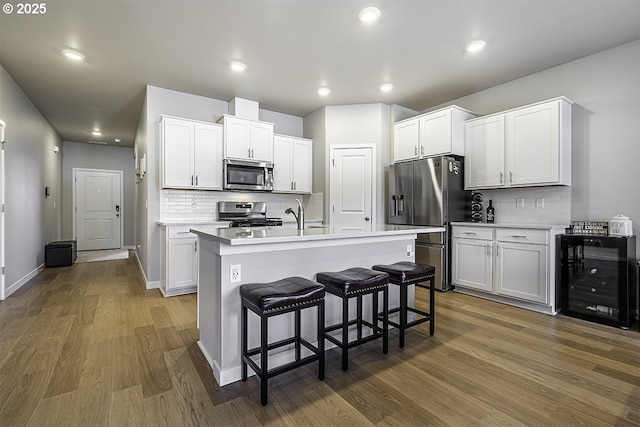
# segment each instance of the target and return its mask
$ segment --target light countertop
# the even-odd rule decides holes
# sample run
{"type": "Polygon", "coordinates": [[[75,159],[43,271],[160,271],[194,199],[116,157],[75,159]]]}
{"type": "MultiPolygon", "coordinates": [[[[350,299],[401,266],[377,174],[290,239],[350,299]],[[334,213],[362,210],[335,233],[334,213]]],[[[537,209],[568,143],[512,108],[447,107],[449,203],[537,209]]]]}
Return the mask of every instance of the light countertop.
{"type": "Polygon", "coordinates": [[[342,239],[364,237],[377,237],[425,233],[444,232],[444,227],[428,227],[393,225],[372,225],[367,231],[361,228],[353,227],[323,225],[321,226],[310,226],[301,231],[296,228],[284,226],[280,227],[225,228],[205,227],[194,228],[189,231],[204,238],[208,238],[229,245],[250,245],[270,243],[299,242],[304,241],[342,239]]]}
{"type": "Polygon", "coordinates": [[[507,223],[485,223],[463,222],[452,222],[451,225],[454,226],[467,226],[480,227],[503,228],[512,228],[531,229],[552,230],[556,230],[560,229],[563,230],[569,225],[561,224],[529,224],[507,223]]]}

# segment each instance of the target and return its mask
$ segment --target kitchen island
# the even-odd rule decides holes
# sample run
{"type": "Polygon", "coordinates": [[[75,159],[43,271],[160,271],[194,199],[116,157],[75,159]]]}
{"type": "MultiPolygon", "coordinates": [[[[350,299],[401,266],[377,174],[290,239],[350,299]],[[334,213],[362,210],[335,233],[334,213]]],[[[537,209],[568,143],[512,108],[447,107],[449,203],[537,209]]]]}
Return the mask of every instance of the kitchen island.
{"type": "MultiPolygon", "coordinates": [[[[316,273],[324,271],[336,271],[354,267],[370,267],[375,264],[388,264],[400,261],[413,261],[415,254],[415,240],[418,233],[444,232],[444,228],[385,225],[372,225],[368,229],[334,226],[311,227],[304,230],[286,227],[222,228],[202,228],[190,230],[198,236],[199,267],[198,294],[198,325],[200,332],[199,346],[212,368],[217,382],[222,386],[241,379],[240,364],[240,313],[241,309],[239,286],[246,283],[269,282],[297,275],[314,281],[316,273]]],[[[292,313],[270,319],[269,343],[291,336],[293,332],[292,313]]],[[[325,314],[327,325],[341,321],[341,301],[327,294],[325,314]]],[[[307,309],[302,315],[302,334],[312,342],[315,338],[315,313],[307,309]]],[[[249,315],[249,347],[258,346],[259,320],[257,316],[249,315]]],[[[286,350],[269,357],[275,357],[274,365],[290,360],[292,352],[286,350]]],[[[398,289],[392,285],[390,289],[390,308],[398,305],[398,289]]],[[[370,299],[364,298],[364,312],[367,317],[371,316],[370,299]]],[[[412,290],[409,294],[410,305],[414,298],[412,290]]]]}

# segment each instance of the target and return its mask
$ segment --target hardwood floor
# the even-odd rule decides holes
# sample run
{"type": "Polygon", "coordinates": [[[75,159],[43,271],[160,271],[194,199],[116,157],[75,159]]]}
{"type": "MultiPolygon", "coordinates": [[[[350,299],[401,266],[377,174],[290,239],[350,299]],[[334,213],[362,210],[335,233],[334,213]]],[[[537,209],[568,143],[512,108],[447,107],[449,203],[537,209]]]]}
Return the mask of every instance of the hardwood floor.
{"type": "MultiPolygon", "coordinates": [[[[270,380],[269,406],[260,407],[257,377],[219,388],[197,344],[196,295],[163,298],[158,290],[145,290],[134,259],[125,260],[85,263],[45,270],[0,305],[0,426],[187,426],[198,425],[223,426],[246,425],[277,426],[421,426],[518,425],[541,426],[640,426],[640,335],[637,324],[628,331],[561,316],[552,317],[451,292],[437,294],[436,336],[428,337],[428,323],[409,330],[405,349],[398,349],[396,331],[391,331],[389,355],[382,355],[378,341],[351,350],[350,371],[341,371],[339,354],[335,349],[328,352],[326,380],[317,381],[316,365],[309,365],[270,380]]],[[[418,289],[418,304],[427,308],[428,290],[418,289]]]]}

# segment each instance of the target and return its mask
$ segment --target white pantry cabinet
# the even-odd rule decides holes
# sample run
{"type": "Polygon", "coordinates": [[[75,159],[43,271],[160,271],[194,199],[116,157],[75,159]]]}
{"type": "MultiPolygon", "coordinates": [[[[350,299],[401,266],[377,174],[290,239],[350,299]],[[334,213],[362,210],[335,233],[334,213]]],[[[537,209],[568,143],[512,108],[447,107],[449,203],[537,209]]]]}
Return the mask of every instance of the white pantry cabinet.
{"type": "Polygon", "coordinates": [[[538,228],[475,224],[452,225],[452,284],[460,291],[552,314],[557,313],[556,301],[554,264],[555,236],[563,231],[559,228],[539,226],[538,228]]]}
{"type": "Polygon", "coordinates": [[[297,193],[306,193],[310,194],[312,189],[312,140],[308,139],[281,135],[274,135],[274,192],[297,193]]]}
{"type": "Polygon", "coordinates": [[[222,154],[223,130],[222,125],[164,116],[161,120],[162,172],[162,188],[175,188],[217,190],[222,190],[222,154]]]}
{"type": "Polygon", "coordinates": [[[394,123],[394,141],[393,162],[450,154],[464,156],[464,122],[469,119],[475,117],[474,113],[456,106],[451,106],[394,123]]]}
{"type": "Polygon", "coordinates": [[[198,281],[198,259],[197,236],[189,232],[190,226],[186,225],[172,226],[161,227],[161,272],[160,289],[164,296],[171,296],[196,292],[198,281]]]}
{"type": "Polygon", "coordinates": [[[523,107],[467,121],[465,125],[465,189],[520,187],[547,185],[571,185],[571,100],[561,97],[523,107]]]}
{"type": "Polygon", "coordinates": [[[251,160],[273,162],[273,137],[274,125],[270,123],[246,119],[228,115],[224,115],[222,119],[224,128],[224,157],[230,159],[251,160]]]}

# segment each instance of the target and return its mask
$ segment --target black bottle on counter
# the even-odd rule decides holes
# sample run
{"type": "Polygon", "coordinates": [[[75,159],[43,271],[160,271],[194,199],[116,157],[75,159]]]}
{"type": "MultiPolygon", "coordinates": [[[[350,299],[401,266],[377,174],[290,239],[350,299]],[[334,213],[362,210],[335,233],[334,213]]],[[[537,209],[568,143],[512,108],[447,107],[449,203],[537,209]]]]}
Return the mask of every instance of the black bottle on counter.
{"type": "Polygon", "coordinates": [[[494,219],[495,215],[494,208],[492,205],[492,200],[489,200],[489,205],[487,208],[487,212],[486,217],[487,223],[494,223],[494,219]]]}

